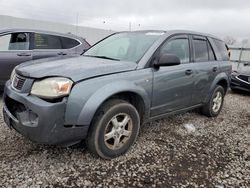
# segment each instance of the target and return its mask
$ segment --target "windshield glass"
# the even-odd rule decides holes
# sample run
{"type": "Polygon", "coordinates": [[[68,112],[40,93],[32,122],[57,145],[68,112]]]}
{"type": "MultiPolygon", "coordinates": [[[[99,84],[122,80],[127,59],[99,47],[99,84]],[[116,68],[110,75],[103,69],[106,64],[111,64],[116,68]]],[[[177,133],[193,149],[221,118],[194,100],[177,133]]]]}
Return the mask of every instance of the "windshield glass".
{"type": "Polygon", "coordinates": [[[163,32],[128,32],[124,33],[120,33],[112,35],[99,43],[95,45],[86,52],[85,51],[84,56],[91,56],[109,59],[112,59],[120,61],[129,61],[138,63],[139,61],[146,52],[150,47],[160,36],[164,34],[163,32]]]}

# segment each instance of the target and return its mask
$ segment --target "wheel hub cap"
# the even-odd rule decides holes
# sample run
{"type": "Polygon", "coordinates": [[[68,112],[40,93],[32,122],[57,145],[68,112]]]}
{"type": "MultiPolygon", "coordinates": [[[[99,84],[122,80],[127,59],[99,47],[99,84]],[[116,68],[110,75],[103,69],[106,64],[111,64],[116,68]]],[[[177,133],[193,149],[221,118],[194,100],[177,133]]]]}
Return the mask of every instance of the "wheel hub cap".
{"type": "Polygon", "coordinates": [[[133,126],[131,117],[127,114],[125,113],[121,113],[116,115],[109,121],[109,122],[106,127],[105,132],[104,138],[105,144],[109,149],[116,150],[121,148],[129,139],[132,133],[132,128],[133,126]]]}
{"type": "Polygon", "coordinates": [[[222,93],[218,91],[215,96],[213,100],[213,105],[212,110],[216,113],[220,110],[222,103],[222,93]]]}

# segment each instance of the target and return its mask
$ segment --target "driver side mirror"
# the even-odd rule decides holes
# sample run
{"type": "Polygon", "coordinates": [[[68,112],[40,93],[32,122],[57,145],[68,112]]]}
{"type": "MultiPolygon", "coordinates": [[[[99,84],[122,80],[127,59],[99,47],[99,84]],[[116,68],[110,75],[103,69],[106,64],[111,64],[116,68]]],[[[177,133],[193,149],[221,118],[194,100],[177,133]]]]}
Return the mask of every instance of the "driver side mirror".
{"type": "Polygon", "coordinates": [[[159,61],[155,62],[154,65],[159,67],[162,66],[170,66],[177,65],[181,64],[181,62],[179,58],[180,57],[175,56],[177,55],[169,54],[162,54],[159,59],[159,61]]]}

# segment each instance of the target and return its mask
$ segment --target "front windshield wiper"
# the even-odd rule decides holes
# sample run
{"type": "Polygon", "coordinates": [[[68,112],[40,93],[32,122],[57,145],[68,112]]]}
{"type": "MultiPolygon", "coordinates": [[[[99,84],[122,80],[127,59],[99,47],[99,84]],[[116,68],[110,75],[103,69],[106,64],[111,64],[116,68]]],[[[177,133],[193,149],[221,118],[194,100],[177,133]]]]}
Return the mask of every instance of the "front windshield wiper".
{"type": "Polygon", "coordinates": [[[97,56],[93,55],[84,55],[83,53],[83,56],[91,57],[100,58],[112,60],[119,61],[121,60],[117,59],[105,56],[101,56],[95,55],[97,56]]]}

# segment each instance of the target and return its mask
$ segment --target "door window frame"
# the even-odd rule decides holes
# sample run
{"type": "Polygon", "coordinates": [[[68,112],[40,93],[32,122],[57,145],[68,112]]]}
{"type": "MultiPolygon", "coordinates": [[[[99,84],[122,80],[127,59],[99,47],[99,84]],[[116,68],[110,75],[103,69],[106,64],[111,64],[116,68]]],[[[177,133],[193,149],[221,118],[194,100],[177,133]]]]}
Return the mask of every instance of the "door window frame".
{"type": "Polygon", "coordinates": [[[200,35],[192,34],[191,33],[190,38],[192,49],[192,62],[197,63],[201,63],[210,62],[217,61],[217,56],[216,58],[215,52],[212,45],[209,40],[208,37],[200,35]],[[201,40],[206,41],[207,51],[208,57],[208,61],[195,61],[195,55],[194,40],[201,40]],[[214,56],[214,60],[212,60],[210,59],[209,46],[211,47],[212,52],[214,56]]]}
{"type": "Polygon", "coordinates": [[[184,62],[180,64],[187,64],[192,62],[192,56],[193,50],[192,52],[192,47],[190,39],[190,34],[186,33],[177,33],[179,34],[174,34],[166,38],[158,47],[155,51],[151,58],[150,58],[149,62],[150,62],[148,67],[154,67],[154,61],[158,60],[161,48],[165,43],[175,39],[187,39],[189,44],[189,62],[184,62]]]}

